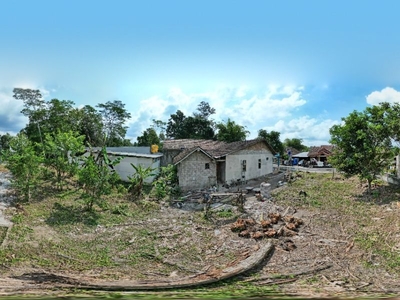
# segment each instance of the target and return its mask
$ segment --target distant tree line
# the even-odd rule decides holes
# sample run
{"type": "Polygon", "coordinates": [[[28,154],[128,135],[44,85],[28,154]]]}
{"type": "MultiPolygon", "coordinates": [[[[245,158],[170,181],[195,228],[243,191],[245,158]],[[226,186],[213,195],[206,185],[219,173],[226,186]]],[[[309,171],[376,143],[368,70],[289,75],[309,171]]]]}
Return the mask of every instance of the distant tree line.
{"type": "MultiPolygon", "coordinates": [[[[46,134],[53,136],[58,133],[71,131],[78,135],[83,135],[83,144],[94,147],[109,146],[148,146],[157,145],[161,151],[164,139],[210,139],[228,142],[245,141],[250,132],[243,126],[230,119],[220,122],[216,122],[212,118],[216,110],[204,101],[200,102],[195,112],[187,117],[180,109],[170,115],[168,121],[157,120],[153,119],[153,124],[137,137],[137,141],[133,143],[125,137],[128,128],[125,124],[132,115],[127,111],[123,102],[119,100],[110,101],[93,106],[87,105],[80,108],[75,107],[75,103],[70,100],[51,99],[50,101],[45,101],[40,90],[15,88],[13,97],[23,102],[22,114],[28,118],[28,122],[22,131],[32,143],[43,143],[46,134]]],[[[283,157],[286,153],[286,148],[294,148],[300,151],[305,151],[309,148],[302,144],[304,140],[297,138],[280,140],[280,133],[276,131],[269,132],[261,128],[258,132],[258,138],[265,139],[275,151],[283,157]]],[[[8,134],[0,136],[0,147],[6,149],[9,145],[12,136],[8,134]]]]}

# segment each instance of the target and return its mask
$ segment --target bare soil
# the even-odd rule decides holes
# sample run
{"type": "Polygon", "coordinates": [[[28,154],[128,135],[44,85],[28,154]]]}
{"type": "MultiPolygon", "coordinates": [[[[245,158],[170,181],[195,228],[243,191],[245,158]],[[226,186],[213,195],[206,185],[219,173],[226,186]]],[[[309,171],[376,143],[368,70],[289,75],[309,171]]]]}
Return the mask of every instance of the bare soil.
{"type": "MultiPolygon", "coordinates": [[[[257,267],[251,272],[238,276],[240,281],[259,286],[275,286],[278,293],[306,297],[352,297],[400,294],[400,279],[397,272],[380,267],[380,258],[357,242],[356,235],[359,224],[339,210],[319,208],[304,205],[298,191],[298,187],[285,185],[278,187],[278,181],[282,180],[282,174],[267,179],[274,187],[271,199],[261,201],[252,193],[246,195],[245,212],[239,216],[243,219],[253,219],[258,225],[272,213],[278,213],[282,216],[292,216],[304,222],[292,234],[284,234],[270,238],[241,237],[237,232],[232,232],[232,224],[238,219],[238,214],[233,218],[220,218],[214,213],[207,222],[201,224],[193,220],[193,211],[164,204],[160,209],[158,214],[144,224],[135,224],[136,228],[142,226],[153,232],[157,232],[160,247],[195,247],[193,258],[180,256],[178,251],[162,259],[157,259],[140,270],[121,269],[115,277],[122,281],[152,280],[157,281],[177,279],[229,265],[256,251],[261,243],[272,242],[274,246],[272,253],[257,267]],[[291,189],[296,191],[284,201],[278,201],[276,195],[283,191],[291,189]],[[200,238],[204,232],[208,232],[209,244],[200,238]],[[180,221],[185,219],[186,225],[182,228],[180,221]]],[[[103,270],[81,273],[64,271],[60,272],[33,267],[9,268],[3,264],[2,273],[0,277],[0,294],[60,294],[59,288],[79,287],[82,282],[101,284],[107,271],[103,270]]],[[[376,227],[383,220],[399,213],[399,208],[395,202],[375,207],[375,214],[369,218],[376,218],[376,227]]],[[[38,235],[57,238],[51,229],[41,226],[36,229],[38,235]]],[[[398,217],[395,226],[381,233],[400,240],[399,232],[392,232],[398,229],[398,217]]],[[[248,186],[259,186],[266,178],[257,181],[247,182],[248,186]]],[[[278,230],[285,224],[281,222],[271,227],[278,230]]],[[[359,185],[361,196],[365,191],[365,186],[359,185]]],[[[240,213],[234,208],[235,213],[240,213]]]]}

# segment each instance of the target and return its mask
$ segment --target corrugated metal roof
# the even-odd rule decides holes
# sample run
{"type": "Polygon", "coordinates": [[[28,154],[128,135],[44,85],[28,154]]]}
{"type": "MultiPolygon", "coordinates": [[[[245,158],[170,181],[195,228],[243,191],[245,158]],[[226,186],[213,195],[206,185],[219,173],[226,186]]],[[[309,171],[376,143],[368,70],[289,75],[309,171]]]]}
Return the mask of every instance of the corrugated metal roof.
{"type": "MultiPolygon", "coordinates": [[[[107,154],[117,156],[135,157],[156,158],[162,157],[164,155],[161,153],[153,153],[155,154],[150,153],[150,147],[111,147],[107,147],[106,150],[107,150],[107,154]],[[138,148],[142,148],[137,153],[138,148]],[[144,151],[145,149],[145,148],[149,151],[144,151]]],[[[95,152],[99,152],[101,149],[101,147],[95,147],[91,149],[95,152]]]]}

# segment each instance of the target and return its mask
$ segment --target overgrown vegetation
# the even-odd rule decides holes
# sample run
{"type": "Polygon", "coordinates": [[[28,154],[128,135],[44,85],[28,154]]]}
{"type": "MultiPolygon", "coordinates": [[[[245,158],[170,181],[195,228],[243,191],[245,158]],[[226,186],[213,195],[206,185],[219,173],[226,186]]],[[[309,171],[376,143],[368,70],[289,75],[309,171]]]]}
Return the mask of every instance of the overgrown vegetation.
{"type": "Polygon", "coordinates": [[[334,219],[327,217],[322,222],[330,222],[332,227],[342,226],[346,236],[354,237],[355,242],[369,254],[365,256],[364,264],[374,267],[383,268],[395,272],[400,272],[400,255],[398,249],[400,242],[398,234],[400,227],[398,219],[398,212],[400,208],[398,198],[400,187],[386,184],[380,181],[372,182],[372,194],[368,190],[368,182],[352,177],[347,179],[339,173],[332,178],[332,174],[300,173],[299,177],[291,184],[290,188],[273,193],[276,201],[283,205],[291,205],[296,204],[296,208],[303,208],[315,212],[321,215],[335,215],[334,219]],[[307,196],[299,196],[299,191],[306,190],[307,196]],[[375,265],[371,265],[370,258],[375,257],[375,265]]]}

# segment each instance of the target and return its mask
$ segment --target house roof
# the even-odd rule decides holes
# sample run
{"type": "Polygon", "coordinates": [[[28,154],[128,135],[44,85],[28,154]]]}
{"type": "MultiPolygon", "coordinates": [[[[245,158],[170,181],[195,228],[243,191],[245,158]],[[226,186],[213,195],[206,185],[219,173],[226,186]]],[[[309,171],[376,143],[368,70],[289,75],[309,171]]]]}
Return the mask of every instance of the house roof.
{"type": "Polygon", "coordinates": [[[334,146],[332,145],[323,145],[319,146],[314,146],[310,147],[308,154],[309,157],[316,157],[322,154],[323,155],[329,155],[332,153],[334,146]]]}
{"type": "Polygon", "coordinates": [[[178,155],[174,157],[173,161],[174,165],[180,162],[191,154],[195,151],[200,150],[205,154],[210,157],[216,159],[223,157],[227,155],[246,148],[257,143],[262,142],[266,143],[266,144],[273,154],[275,151],[271,147],[265,140],[259,139],[229,143],[220,141],[206,140],[180,139],[182,140],[170,140],[164,141],[163,150],[183,150],[178,155]]]}
{"type": "MultiPolygon", "coordinates": [[[[107,147],[106,150],[107,154],[110,155],[118,156],[131,157],[154,158],[158,158],[163,156],[163,154],[161,153],[156,153],[152,154],[145,151],[144,152],[144,148],[150,149],[148,148],[150,147],[139,147],[143,149],[140,149],[137,147],[107,147]]],[[[97,152],[101,151],[102,147],[94,147],[92,148],[93,152],[97,152]]]]}
{"type": "Polygon", "coordinates": [[[303,158],[307,158],[309,153],[310,152],[300,152],[300,153],[293,155],[292,156],[292,157],[303,158]]]}

